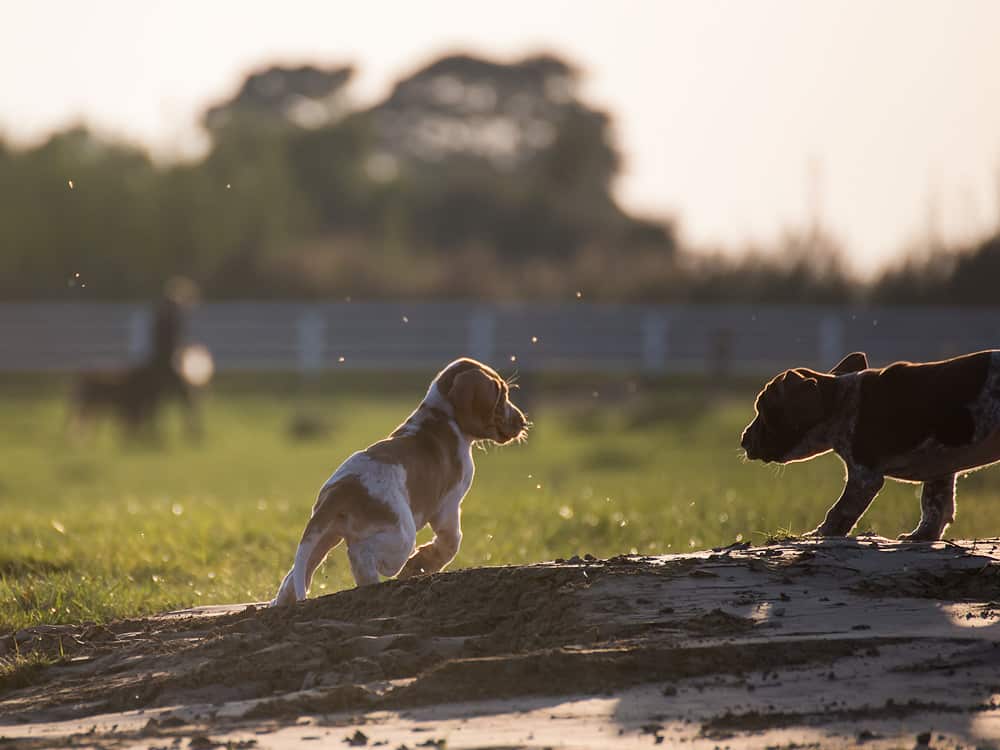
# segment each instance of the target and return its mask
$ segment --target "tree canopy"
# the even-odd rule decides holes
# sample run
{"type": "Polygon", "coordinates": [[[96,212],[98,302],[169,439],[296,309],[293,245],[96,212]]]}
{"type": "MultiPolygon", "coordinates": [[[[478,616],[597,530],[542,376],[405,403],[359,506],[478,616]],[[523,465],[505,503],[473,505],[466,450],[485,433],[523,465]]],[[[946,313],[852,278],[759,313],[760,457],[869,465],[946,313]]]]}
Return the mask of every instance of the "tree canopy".
{"type": "Polygon", "coordinates": [[[211,143],[206,155],[194,162],[157,163],[140,147],[99,137],[82,126],[68,129],[29,149],[0,143],[0,299],[142,299],[156,294],[167,277],[185,274],[200,283],[207,297],[333,297],[566,298],[585,288],[589,299],[652,301],[841,301],[866,293],[888,301],[955,300],[994,303],[987,281],[1000,262],[997,238],[958,256],[946,255],[894,269],[869,290],[862,290],[845,269],[837,243],[823,233],[790,233],[774,252],[744,256],[698,255],[680,249],[672,223],[631,216],[616,202],[613,185],[622,167],[609,116],[580,98],[580,70],[556,57],[544,54],[506,63],[458,53],[437,60],[397,82],[385,100],[361,109],[349,97],[353,67],[275,66],[250,73],[232,96],[207,108],[201,120],[211,143]]]}

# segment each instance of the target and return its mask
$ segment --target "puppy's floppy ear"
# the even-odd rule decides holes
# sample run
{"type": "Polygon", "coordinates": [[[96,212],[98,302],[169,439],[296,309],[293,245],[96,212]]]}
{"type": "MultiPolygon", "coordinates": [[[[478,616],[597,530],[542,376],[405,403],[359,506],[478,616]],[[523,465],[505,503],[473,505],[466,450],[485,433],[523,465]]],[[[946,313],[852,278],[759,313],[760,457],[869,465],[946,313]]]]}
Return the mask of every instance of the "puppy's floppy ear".
{"type": "Polygon", "coordinates": [[[783,404],[788,420],[804,427],[810,427],[823,419],[825,415],[824,404],[818,381],[816,377],[794,370],[790,370],[783,374],[780,383],[783,396],[783,404]]]}
{"type": "Polygon", "coordinates": [[[455,410],[456,419],[462,429],[471,434],[490,424],[492,415],[500,392],[500,386],[482,369],[477,368],[465,371],[456,376],[447,396],[455,410]]]}
{"type": "Polygon", "coordinates": [[[834,375],[841,375],[860,371],[868,368],[868,363],[867,358],[864,352],[853,352],[842,359],[835,367],[830,370],[830,373],[834,375]]]}

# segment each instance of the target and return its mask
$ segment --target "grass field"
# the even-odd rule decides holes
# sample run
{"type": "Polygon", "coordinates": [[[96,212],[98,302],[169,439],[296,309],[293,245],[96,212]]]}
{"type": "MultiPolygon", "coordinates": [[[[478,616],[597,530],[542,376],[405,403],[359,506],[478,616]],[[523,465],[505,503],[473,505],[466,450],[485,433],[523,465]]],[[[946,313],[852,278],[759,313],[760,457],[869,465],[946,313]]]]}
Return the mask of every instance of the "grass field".
{"type": "MultiPolygon", "coordinates": [[[[0,633],[31,624],[106,619],[199,604],[270,599],[287,567],[319,486],[345,456],[389,432],[416,405],[425,387],[421,377],[384,384],[343,374],[310,387],[282,378],[222,379],[204,400],[206,436],[197,446],[182,440],[179,415],[167,412],[161,445],[126,445],[110,424],[80,440],[65,433],[65,383],[44,379],[5,379],[0,389],[0,633]],[[328,422],[329,435],[308,440],[291,438],[288,427],[294,414],[314,415],[328,422]]],[[[594,381],[578,378],[569,383],[552,379],[533,388],[528,410],[536,425],[526,445],[476,452],[477,478],[463,506],[464,541],[453,567],[525,563],[586,554],[679,552],[814,527],[841,489],[843,468],[833,455],[780,469],[738,460],[738,435],[750,415],[755,382],[735,383],[723,389],[695,381],[594,381]]],[[[959,484],[959,518],[948,534],[957,537],[1000,535],[1000,471],[979,472],[959,484]]],[[[889,482],[859,527],[891,536],[913,528],[920,514],[914,486],[889,482]]],[[[314,581],[313,596],[353,585],[342,547],[333,553],[314,581]]]]}

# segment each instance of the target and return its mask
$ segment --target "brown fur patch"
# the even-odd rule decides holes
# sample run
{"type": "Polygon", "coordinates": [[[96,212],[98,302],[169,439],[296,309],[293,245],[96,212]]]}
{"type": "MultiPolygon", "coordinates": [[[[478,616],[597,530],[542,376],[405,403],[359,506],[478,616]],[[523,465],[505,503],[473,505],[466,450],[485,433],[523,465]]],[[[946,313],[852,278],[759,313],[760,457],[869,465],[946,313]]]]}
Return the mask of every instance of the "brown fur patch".
{"type": "MultiPolygon", "coordinates": [[[[466,358],[462,358],[449,365],[446,369],[439,373],[435,380],[442,395],[447,396],[451,390],[456,378],[463,373],[473,370],[481,370],[488,369],[486,366],[474,360],[466,358]]],[[[495,371],[489,370],[492,374],[496,375],[495,371]]]]}
{"type": "Polygon", "coordinates": [[[505,385],[500,378],[482,369],[476,369],[459,374],[447,396],[454,408],[456,421],[465,434],[478,438],[492,437],[497,427],[495,410],[498,404],[507,400],[504,396],[505,385]]]}
{"type": "Polygon", "coordinates": [[[852,447],[853,458],[864,466],[879,466],[887,458],[905,453],[931,438],[944,445],[957,446],[969,444],[973,438],[975,426],[969,407],[981,392],[987,376],[991,357],[990,352],[981,352],[938,362],[914,364],[903,362],[862,374],[859,409],[852,447]]]}
{"type": "Polygon", "coordinates": [[[324,486],[320,491],[310,519],[303,533],[303,539],[313,534],[325,534],[331,529],[336,529],[343,535],[347,524],[362,526],[397,523],[397,516],[388,505],[372,495],[356,475],[348,475],[324,486]]]}
{"type": "Polygon", "coordinates": [[[427,522],[436,512],[438,504],[445,494],[460,481],[462,470],[459,454],[458,438],[444,413],[431,407],[421,406],[417,415],[424,414],[418,430],[404,434],[405,424],[392,433],[390,437],[369,447],[366,452],[371,458],[382,463],[401,465],[405,470],[410,506],[414,514],[427,522]]]}

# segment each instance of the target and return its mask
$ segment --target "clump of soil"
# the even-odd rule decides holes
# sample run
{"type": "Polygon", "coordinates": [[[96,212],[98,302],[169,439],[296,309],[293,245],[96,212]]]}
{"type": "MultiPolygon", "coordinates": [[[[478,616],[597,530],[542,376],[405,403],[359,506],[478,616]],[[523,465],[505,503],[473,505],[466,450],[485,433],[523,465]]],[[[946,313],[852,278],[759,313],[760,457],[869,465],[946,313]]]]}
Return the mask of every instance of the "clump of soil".
{"type": "MultiPolygon", "coordinates": [[[[919,672],[932,676],[961,664],[994,664],[999,652],[991,642],[971,647],[973,636],[990,636],[1000,561],[990,553],[894,544],[885,540],[795,541],[760,547],[737,545],[711,553],[661,557],[578,558],[540,565],[461,570],[339,592],[278,610],[254,605],[202,609],[102,625],[40,626],[0,638],[0,658],[12,654],[41,664],[58,659],[60,664],[41,668],[20,684],[0,688],[0,723],[51,721],[167,706],[186,707],[213,715],[227,705],[227,715],[246,721],[290,721],[301,715],[325,715],[492,699],[603,694],[648,683],[668,684],[659,695],[677,697],[680,683],[695,684],[697,690],[714,681],[746,686],[747,694],[759,693],[767,674],[811,673],[833,681],[832,662],[866,663],[879,675],[919,672]],[[980,627],[965,630],[943,615],[935,595],[944,601],[975,600],[966,609],[980,627]],[[927,643],[966,643],[960,656],[929,657],[926,648],[907,644],[921,638],[927,643]],[[890,587],[894,597],[867,621],[874,594],[890,587]],[[891,668],[876,664],[885,650],[896,652],[891,668]]],[[[721,711],[703,723],[707,737],[819,722],[906,717],[911,713],[952,709],[899,702],[865,712],[857,706],[821,713],[809,709],[721,711]]],[[[160,734],[194,720],[181,712],[146,724],[147,733],[160,734]]]]}

